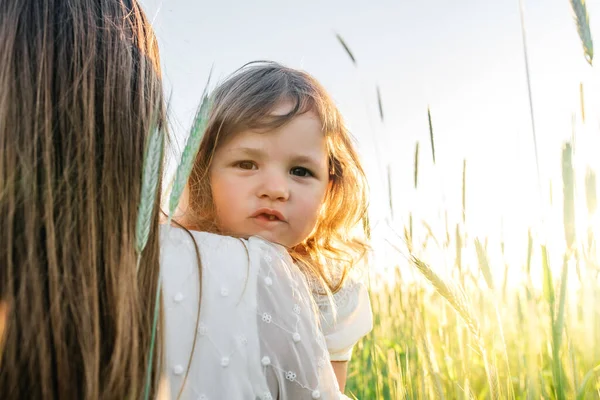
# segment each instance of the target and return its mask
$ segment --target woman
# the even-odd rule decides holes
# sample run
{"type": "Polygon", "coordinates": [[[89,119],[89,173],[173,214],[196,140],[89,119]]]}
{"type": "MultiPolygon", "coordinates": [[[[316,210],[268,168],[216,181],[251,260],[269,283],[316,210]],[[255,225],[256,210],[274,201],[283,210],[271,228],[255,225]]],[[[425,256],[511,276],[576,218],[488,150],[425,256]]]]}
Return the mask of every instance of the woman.
{"type": "MultiPolygon", "coordinates": [[[[165,127],[165,117],[158,49],[154,33],[136,0],[47,0],[41,1],[1,0],[0,11],[0,314],[3,334],[0,363],[0,397],[10,399],[134,399],[143,398],[151,337],[154,300],[159,272],[158,199],[156,194],[149,238],[136,273],[137,259],[135,240],[144,151],[151,127],[165,127]]],[[[153,357],[154,373],[149,380],[149,393],[154,398],[158,386],[159,356],[153,357]]],[[[163,346],[159,335],[156,345],[163,346]]]]}

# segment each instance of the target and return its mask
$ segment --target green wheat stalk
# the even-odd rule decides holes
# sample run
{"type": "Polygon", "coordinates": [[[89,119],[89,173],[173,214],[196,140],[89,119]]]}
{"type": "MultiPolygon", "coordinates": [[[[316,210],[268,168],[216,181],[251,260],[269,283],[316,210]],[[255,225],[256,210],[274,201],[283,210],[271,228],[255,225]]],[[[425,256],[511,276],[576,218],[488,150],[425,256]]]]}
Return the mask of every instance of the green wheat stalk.
{"type": "Polygon", "coordinates": [[[576,391],[579,386],[578,378],[578,374],[576,364],[575,352],[573,346],[572,338],[568,337],[567,336],[568,355],[571,366],[571,371],[573,382],[573,387],[575,391],[576,391]]]}
{"type": "Polygon", "coordinates": [[[418,140],[415,147],[414,158],[414,188],[417,189],[418,185],[418,175],[419,155],[419,143],[418,140]]]}
{"type": "Polygon", "coordinates": [[[576,400],[582,400],[586,399],[587,393],[590,387],[593,383],[595,378],[597,380],[598,376],[600,376],[600,363],[587,372],[584,377],[582,382],[577,392],[576,400]]]}
{"type": "Polygon", "coordinates": [[[136,224],[136,237],[137,271],[139,269],[142,253],[148,241],[151,226],[153,221],[152,216],[155,207],[158,185],[160,180],[164,143],[164,139],[161,131],[157,126],[153,126],[145,149],[142,174],[142,179],[141,192],[136,224]]]}
{"type": "Polygon", "coordinates": [[[336,37],[344,49],[354,65],[356,66],[357,64],[357,62],[352,52],[349,47],[341,36],[340,34],[336,33],[336,37]]]}
{"type": "Polygon", "coordinates": [[[575,241],[575,217],[574,194],[574,172],[572,158],[572,143],[566,142],[563,147],[562,152],[562,169],[563,191],[563,214],[565,239],[568,249],[572,251],[575,241]]]}
{"type": "MultiPolygon", "coordinates": [[[[164,138],[161,130],[153,124],[144,155],[142,175],[141,195],[136,224],[136,242],[137,264],[136,270],[139,270],[142,252],[147,244],[149,238],[150,228],[153,221],[152,217],[155,205],[158,186],[161,174],[161,169],[164,145],[164,138]]],[[[155,330],[156,321],[155,321],[152,334],[147,371],[147,378],[145,388],[145,399],[148,399],[150,390],[155,330]]],[[[157,294],[157,303],[155,307],[155,315],[159,309],[158,296],[160,292],[160,279],[157,294]]]]}
{"type": "Polygon", "coordinates": [[[585,0],[570,0],[578,33],[583,47],[585,60],[591,65],[593,61],[593,44],[589,22],[589,16],[588,14],[585,0]]]}
{"type": "MultiPolygon", "coordinates": [[[[152,222],[152,215],[154,210],[156,195],[161,174],[160,170],[162,161],[164,145],[164,138],[161,131],[157,126],[153,126],[145,149],[142,176],[141,196],[136,225],[136,239],[137,269],[139,270],[141,255],[147,243],[152,222]]],[[[155,330],[157,319],[155,315],[155,321],[153,325],[152,337],[149,352],[149,356],[147,368],[147,376],[145,388],[145,399],[149,399],[151,380],[155,330]]],[[[159,309],[160,277],[159,279],[157,293],[157,297],[154,314],[156,315],[159,309]]]]}
{"type": "Polygon", "coordinates": [[[145,389],[144,394],[144,399],[149,400],[151,384],[152,368],[152,363],[154,351],[155,347],[157,326],[159,317],[161,284],[162,282],[159,275],[159,279],[157,283],[157,288],[155,296],[155,304],[153,316],[153,322],[152,329],[150,346],[149,351],[149,355],[147,367],[147,372],[145,389]]]}
{"type": "Polygon", "coordinates": [[[537,137],[535,123],[533,101],[529,65],[529,59],[528,55],[526,31],[525,24],[523,0],[519,0],[519,6],[522,40],[523,46],[526,77],[527,86],[528,92],[529,108],[534,150],[537,176],[538,190],[541,202],[542,193],[541,188],[541,177],[540,172],[538,150],[537,137]]]}
{"type": "Polygon", "coordinates": [[[376,85],[376,91],[377,97],[378,107],[380,118],[382,122],[384,121],[384,117],[383,106],[382,102],[380,89],[379,85],[376,85]]]}
{"type": "Polygon", "coordinates": [[[169,207],[168,226],[170,223],[174,212],[179,203],[181,196],[186,185],[202,140],[207,123],[211,100],[207,93],[208,89],[208,81],[202,97],[202,102],[197,112],[179,164],[175,176],[172,189],[169,200],[169,207]]]}
{"type": "Polygon", "coordinates": [[[475,238],[475,246],[479,265],[485,280],[490,290],[494,291],[495,289],[492,275],[489,263],[489,259],[486,251],[478,238],[475,238]]]}
{"type": "Polygon", "coordinates": [[[528,278],[531,279],[531,262],[533,251],[533,238],[531,230],[529,227],[528,232],[528,244],[527,251],[526,266],[526,270],[528,278]]]}
{"type": "Polygon", "coordinates": [[[565,255],[561,277],[559,300],[558,309],[556,313],[556,320],[552,321],[552,356],[553,374],[555,383],[555,387],[557,399],[562,400],[566,399],[564,379],[561,362],[560,358],[559,358],[562,339],[562,334],[564,327],[564,318],[566,298],[566,293],[568,270],[568,257],[565,255]]]}
{"type": "Polygon", "coordinates": [[[588,216],[592,216],[596,212],[597,206],[597,189],[596,174],[589,166],[586,170],[585,181],[586,205],[588,213],[588,216]]]}
{"type": "Polygon", "coordinates": [[[558,349],[562,343],[562,337],[564,322],[565,315],[566,297],[567,284],[568,276],[568,259],[566,256],[563,263],[563,270],[562,268],[561,278],[557,318],[554,325],[555,327],[555,336],[557,347],[558,349]]]}
{"type": "MultiPolygon", "coordinates": [[[[212,73],[212,68],[208,80],[203,92],[201,104],[196,114],[193,125],[176,172],[172,190],[169,201],[169,212],[167,226],[170,226],[173,213],[179,202],[181,195],[186,184],[198,151],[206,126],[208,114],[210,107],[210,100],[208,94],[208,87],[212,73]]],[[[156,294],[149,355],[147,370],[147,378],[144,399],[148,400],[150,391],[152,368],[152,362],[154,351],[156,334],[160,305],[160,291],[162,282],[159,276],[156,294]]]]}
{"type": "Polygon", "coordinates": [[[429,375],[434,387],[435,398],[437,399],[444,400],[445,399],[440,378],[439,368],[435,359],[435,355],[433,351],[431,341],[422,323],[421,322],[420,331],[420,337],[422,352],[424,356],[426,366],[429,373],[429,375]]]}
{"type": "Polygon", "coordinates": [[[462,279],[463,276],[462,271],[462,249],[463,245],[462,236],[460,232],[460,227],[458,223],[456,224],[455,235],[456,255],[455,259],[455,263],[458,269],[459,275],[462,279]]]}
{"type": "Polygon", "coordinates": [[[432,122],[430,107],[428,105],[427,111],[428,117],[428,121],[430,137],[431,146],[433,163],[434,165],[436,162],[435,148],[434,141],[434,136],[432,122]]]}
{"type": "MultiPolygon", "coordinates": [[[[585,179],[585,187],[586,205],[588,213],[588,217],[590,221],[592,216],[594,215],[597,209],[597,201],[596,174],[589,166],[586,170],[585,179]]],[[[594,240],[594,236],[593,231],[591,225],[588,225],[588,247],[591,249],[594,240]]]]}
{"type": "Polygon", "coordinates": [[[543,280],[543,293],[545,298],[549,305],[551,320],[553,324],[555,317],[555,295],[554,290],[552,273],[550,267],[548,257],[547,247],[544,245],[541,246],[542,252],[542,258],[543,280]]]}
{"type": "Polygon", "coordinates": [[[407,246],[408,246],[409,252],[413,252],[413,219],[412,212],[409,212],[409,226],[407,230],[405,226],[405,238],[407,246]]]}
{"type": "Polygon", "coordinates": [[[471,332],[475,339],[482,356],[490,390],[490,395],[493,400],[500,399],[500,392],[498,378],[495,368],[489,361],[483,338],[481,334],[481,329],[477,320],[473,314],[463,293],[457,288],[446,283],[432,270],[430,266],[413,255],[411,255],[410,260],[430,283],[433,285],[436,290],[455,310],[462,318],[471,332]]]}

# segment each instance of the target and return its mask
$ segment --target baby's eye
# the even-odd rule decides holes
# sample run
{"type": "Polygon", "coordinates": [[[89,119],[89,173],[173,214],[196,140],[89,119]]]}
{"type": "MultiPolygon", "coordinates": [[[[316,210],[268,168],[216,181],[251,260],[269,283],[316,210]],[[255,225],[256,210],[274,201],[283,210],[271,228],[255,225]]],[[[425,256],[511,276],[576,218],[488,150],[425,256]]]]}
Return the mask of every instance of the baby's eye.
{"type": "Polygon", "coordinates": [[[236,166],[239,168],[247,170],[252,170],[257,168],[255,163],[251,161],[241,161],[236,163],[236,166]]]}
{"type": "Polygon", "coordinates": [[[299,177],[311,177],[315,175],[311,172],[311,171],[306,168],[302,167],[295,167],[290,170],[290,172],[291,174],[299,177]]]}

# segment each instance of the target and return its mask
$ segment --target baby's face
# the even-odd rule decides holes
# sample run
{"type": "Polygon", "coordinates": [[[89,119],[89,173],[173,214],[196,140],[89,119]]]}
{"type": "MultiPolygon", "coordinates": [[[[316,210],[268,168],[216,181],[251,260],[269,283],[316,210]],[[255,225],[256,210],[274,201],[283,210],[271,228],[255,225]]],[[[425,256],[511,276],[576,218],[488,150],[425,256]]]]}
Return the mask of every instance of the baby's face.
{"type": "MultiPolygon", "coordinates": [[[[329,183],[329,174],[326,141],[319,118],[312,111],[298,116],[282,127],[269,132],[243,131],[222,144],[216,152],[211,165],[210,174],[213,200],[216,207],[218,224],[224,233],[246,236],[256,235],[292,248],[307,238],[315,226],[329,183]]],[[[275,110],[276,115],[286,113],[292,105],[284,103],[275,110]]]]}

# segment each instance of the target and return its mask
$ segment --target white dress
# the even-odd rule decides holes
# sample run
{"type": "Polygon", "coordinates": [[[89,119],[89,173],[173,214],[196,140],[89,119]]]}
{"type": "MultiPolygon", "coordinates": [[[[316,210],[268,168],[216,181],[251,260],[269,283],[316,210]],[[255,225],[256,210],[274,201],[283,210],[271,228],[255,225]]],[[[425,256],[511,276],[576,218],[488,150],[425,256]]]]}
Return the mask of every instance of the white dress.
{"type": "Polygon", "coordinates": [[[284,248],[254,237],[245,240],[199,232],[191,233],[199,249],[202,266],[202,305],[198,321],[199,291],[199,271],[194,244],[189,234],[181,229],[163,226],[161,232],[161,270],[165,309],[166,364],[172,398],[188,399],[200,400],[227,399],[334,399],[345,398],[339,391],[324,337],[318,327],[315,304],[304,276],[294,264],[284,248]]]}
{"type": "Polygon", "coordinates": [[[367,288],[362,282],[354,278],[348,278],[339,292],[333,294],[332,300],[324,296],[314,295],[319,311],[321,329],[325,337],[331,361],[350,361],[354,345],[372,330],[373,326],[372,310],[367,288]]]}

